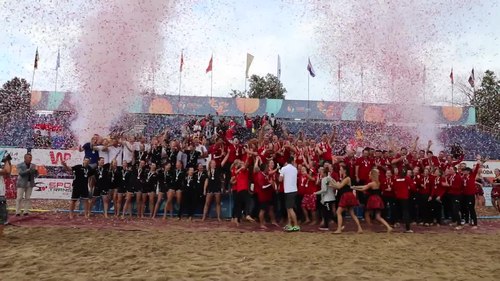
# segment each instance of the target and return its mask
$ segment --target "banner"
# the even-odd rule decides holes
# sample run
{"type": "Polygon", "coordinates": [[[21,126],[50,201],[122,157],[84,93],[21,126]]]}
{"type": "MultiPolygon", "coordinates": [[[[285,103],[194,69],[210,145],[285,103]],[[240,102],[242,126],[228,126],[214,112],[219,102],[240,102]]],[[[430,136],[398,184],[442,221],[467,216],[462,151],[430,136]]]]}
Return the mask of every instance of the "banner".
{"type": "Polygon", "coordinates": [[[68,166],[72,166],[80,164],[83,162],[84,153],[77,150],[64,150],[42,149],[33,149],[31,152],[33,157],[32,162],[39,166],[53,166],[62,167],[62,161],[66,161],[68,166]]]}
{"type": "MultiPolygon", "coordinates": [[[[441,106],[407,106],[402,108],[398,105],[391,104],[359,103],[350,102],[318,101],[267,99],[234,98],[226,97],[183,96],[173,95],[150,95],[144,96],[136,95],[132,104],[127,111],[131,113],[146,114],[162,114],[173,115],[181,112],[185,115],[195,115],[199,116],[217,113],[222,116],[240,116],[244,113],[254,116],[273,113],[277,118],[296,119],[332,120],[400,123],[405,122],[415,122],[415,120],[404,120],[406,115],[401,113],[411,109],[417,112],[424,112],[434,115],[436,124],[463,125],[476,125],[475,107],[441,106]]],[[[75,111],[70,92],[33,91],[31,97],[31,106],[33,110],[64,111],[75,111]]]]}
{"type": "MultiPolygon", "coordinates": [[[[483,167],[481,173],[481,177],[486,180],[491,184],[494,180],[495,179],[494,170],[496,169],[500,169],[500,160],[489,160],[491,161],[486,161],[483,165],[483,167]]],[[[463,163],[465,163],[467,167],[473,168],[476,162],[474,161],[463,161],[463,163]]]]}
{"type": "Polygon", "coordinates": [[[0,158],[3,158],[3,154],[8,153],[12,157],[11,164],[12,164],[11,173],[12,176],[17,176],[18,174],[17,168],[16,165],[22,163],[24,160],[24,155],[27,153],[27,149],[21,148],[10,148],[0,147],[0,158]]]}
{"type": "Polygon", "coordinates": [[[32,193],[32,199],[70,199],[72,191],[72,185],[73,179],[57,179],[37,178],[35,181],[35,186],[32,193]]]}

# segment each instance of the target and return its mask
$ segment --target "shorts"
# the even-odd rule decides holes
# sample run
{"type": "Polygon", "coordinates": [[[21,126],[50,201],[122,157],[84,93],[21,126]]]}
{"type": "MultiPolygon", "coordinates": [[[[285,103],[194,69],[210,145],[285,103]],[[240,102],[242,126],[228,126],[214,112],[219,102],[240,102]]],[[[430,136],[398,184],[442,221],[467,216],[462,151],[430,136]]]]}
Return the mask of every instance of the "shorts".
{"type": "Polygon", "coordinates": [[[177,192],[178,191],[182,191],[182,189],[178,187],[169,187],[168,189],[169,193],[171,191],[177,192]]]}
{"type": "Polygon", "coordinates": [[[7,206],[7,202],[5,197],[4,196],[0,196],[0,225],[3,225],[7,223],[8,215],[7,206]]]}
{"type": "Polygon", "coordinates": [[[272,205],[271,201],[266,201],[268,202],[259,202],[258,206],[259,208],[259,210],[266,210],[272,205]]]}
{"type": "Polygon", "coordinates": [[[291,209],[295,208],[296,205],[295,202],[297,196],[297,192],[293,192],[289,193],[285,193],[285,208],[287,209],[291,209]]]}
{"type": "Polygon", "coordinates": [[[144,185],[142,189],[142,193],[147,193],[156,192],[156,190],[154,190],[154,187],[149,185],[144,185]]]}
{"type": "Polygon", "coordinates": [[[73,187],[71,198],[71,200],[85,199],[89,199],[89,191],[87,186],[75,186],[77,187],[73,187]]]}
{"type": "Polygon", "coordinates": [[[219,186],[215,185],[208,185],[207,189],[207,193],[214,194],[221,193],[222,185],[219,186]]]}
{"type": "Polygon", "coordinates": [[[122,194],[126,193],[127,191],[126,187],[124,186],[119,186],[117,190],[117,193],[122,194]]]}
{"type": "Polygon", "coordinates": [[[309,211],[315,211],[316,209],[316,195],[314,194],[305,194],[301,203],[301,207],[309,211]]]}
{"type": "Polygon", "coordinates": [[[107,196],[109,194],[109,190],[108,188],[96,187],[98,186],[94,187],[92,196],[94,197],[107,196]]]}

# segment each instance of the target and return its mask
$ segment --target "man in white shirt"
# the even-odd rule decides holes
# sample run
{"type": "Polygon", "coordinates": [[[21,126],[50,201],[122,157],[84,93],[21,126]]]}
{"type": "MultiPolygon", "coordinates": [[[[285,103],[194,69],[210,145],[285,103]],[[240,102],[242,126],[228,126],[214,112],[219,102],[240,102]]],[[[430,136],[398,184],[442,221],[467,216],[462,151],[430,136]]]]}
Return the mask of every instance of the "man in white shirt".
{"type": "Polygon", "coordinates": [[[132,136],[130,136],[127,141],[126,139],[122,141],[123,153],[123,161],[125,161],[130,164],[132,164],[134,156],[134,151],[135,151],[133,143],[134,141],[134,137],[132,136]]]}
{"type": "Polygon", "coordinates": [[[201,144],[199,138],[195,137],[197,138],[194,138],[193,143],[194,146],[196,151],[200,152],[200,156],[197,161],[198,164],[203,164],[201,165],[206,166],[207,163],[208,151],[205,145],[201,144]]]}
{"type": "Polygon", "coordinates": [[[285,202],[285,206],[287,210],[289,225],[285,226],[284,230],[289,232],[294,231],[300,231],[300,227],[298,226],[297,219],[294,209],[298,189],[297,188],[297,177],[298,173],[297,169],[294,165],[294,160],[291,156],[287,161],[284,167],[280,169],[280,179],[284,184],[285,202]]]}
{"type": "Polygon", "coordinates": [[[122,166],[123,158],[123,147],[119,145],[118,141],[115,137],[112,141],[111,146],[108,147],[109,162],[113,161],[111,160],[116,160],[117,164],[117,166],[121,167],[122,166]]]}

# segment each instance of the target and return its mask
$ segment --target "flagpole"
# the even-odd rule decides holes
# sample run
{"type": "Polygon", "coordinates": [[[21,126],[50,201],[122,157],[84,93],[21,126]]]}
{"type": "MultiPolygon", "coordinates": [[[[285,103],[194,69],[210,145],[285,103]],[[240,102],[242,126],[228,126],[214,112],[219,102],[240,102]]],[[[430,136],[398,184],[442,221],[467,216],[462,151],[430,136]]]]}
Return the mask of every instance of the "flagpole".
{"type": "Polygon", "coordinates": [[[454,84],[452,81],[451,90],[451,99],[452,107],[454,107],[454,84]]]}
{"type": "Polygon", "coordinates": [[[34,68],[32,76],[31,91],[32,92],[33,91],[34,81],[36,68],[34,68]]]}
{"type": "Polygon", "coordinates": [[[211,59],[212,60],[212,64],[211,75],[211,85],[210,92],[210,96],[212,99],[213,93],[213,53],[211,59]]]}
{"type": "Polygon", "coordinates": [[[309,122],[309,116],[310,106],[309,102],[310,104],[310,75],[309,73],[307,74],[308,80],[308,88],[307,105],[307,119],[309,122]]]}
{"type": "Polygon", "coordinates": [[[362,101],[364,104],[364,82],[363,71],[363,67],[361,67],[361,93],[362,101]]]}
{"type": "Polygon", "coordinates": [[[339,86],[338,95],[338,102],[342,101],[341,100],[341,88],[340,73],[340,63],[338,63],[338,88],[339,86]]]}
{"type": "Polygon", "coordinates": [[[56,68],[56,72],[55,83],[55,91],[53,92],[57,92],[57,88],[58,74],[58,68],[56,68]]]}

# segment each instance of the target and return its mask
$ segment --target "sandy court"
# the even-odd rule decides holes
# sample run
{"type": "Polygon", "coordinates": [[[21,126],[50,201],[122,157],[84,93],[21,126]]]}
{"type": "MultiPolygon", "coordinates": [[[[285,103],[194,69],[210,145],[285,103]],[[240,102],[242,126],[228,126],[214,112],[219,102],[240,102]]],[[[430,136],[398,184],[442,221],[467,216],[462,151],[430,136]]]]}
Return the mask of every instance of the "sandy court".
{"type": "Polygon", "coordinates": [[[98,217],[89,222],[80,217],[70,222],[65,215],[47,214],[12,220],[14,226],[8,227],[1,243],[0,280],[497,280],[500,275],[500,234],[498,221],[483,222],[480,232],[467,231],[453,232],[448,228],[437,231],[421,230],[414,234],[395,233],[391,234],[380,233],[379,227],[360,235],[355,234],[349,228],[347,233],[339,236],[328,233],[312,232],[315,228],[309,227],[302,233],[283,233],[278,230],[262,232],[257,230],[255,225],[245,224],[240,228],[232,227],[226,222],[220,224],[216,222],[194,223],[145,219],[141,220],[105,220],[98,217]]]}

